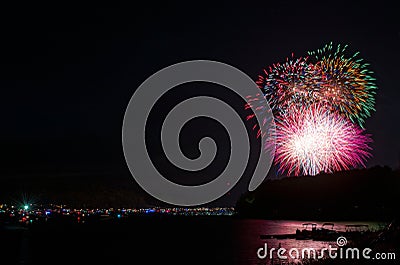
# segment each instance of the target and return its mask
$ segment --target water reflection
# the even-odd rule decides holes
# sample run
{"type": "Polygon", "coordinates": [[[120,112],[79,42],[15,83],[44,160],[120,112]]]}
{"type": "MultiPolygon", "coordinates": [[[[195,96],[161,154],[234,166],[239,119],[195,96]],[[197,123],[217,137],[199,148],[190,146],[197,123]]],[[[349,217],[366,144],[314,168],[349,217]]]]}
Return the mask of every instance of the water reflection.
{"type": "MultiPolygon", "coordinates": [[[[237,220],[234,225],[234,243],[233,241],[234,250],[235,264],[244,264],[248,265],[263,264],[272,264],[269,258],[262,260],[257,257],[257,250],[267,242],[268,249],[275,248],[277,249],[281,247],[287,249],[296,248],[300,250],[304,248],[312,248],[316,250],[320,250],[323,248],[328,248],[330,244],[333,247],[337,247],[336,241],[321,241],[307,240],[285,239],[277,239],[273,238],[269,239],[260,239],[260,235],[265,234],[271,235],[284,234],[294,234],[297,229],[302,229],[303,221],[283,221],[277,220],[273,221],[265,220],[237,220]]],[[[370,222],[334,222],[334,229],[340,231],[345,231],[345,225],[352,224],[367,224],[371,230],[376,230],[380,229],[385,225],[384,223],[370,222]]],[[[320,228],[324,222],[312,222],[317,224],[317,228],[320,228]]],[[[297,261],[289,258],[287,262],[295,262],[297,261]]],[[[276,253],[274,255],[276,258],[276,253]]]]}

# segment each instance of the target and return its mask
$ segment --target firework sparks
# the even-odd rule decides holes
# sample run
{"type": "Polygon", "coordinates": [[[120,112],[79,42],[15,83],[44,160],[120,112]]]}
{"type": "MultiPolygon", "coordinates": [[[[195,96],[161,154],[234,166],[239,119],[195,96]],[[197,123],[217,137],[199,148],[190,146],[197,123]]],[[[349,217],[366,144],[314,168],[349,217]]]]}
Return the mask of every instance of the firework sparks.
{"type": "Polygon", "coordinates": [[[372,72],[367,69],[369,64],[363,63],[363,59],[358,58],[358,52],[347,59],[345,53],[347,45],[342,48],[339,44],[335,50],[331,43],[314,52],[309,52],[309,55],[314,56],[316,61],[315,66],[319,75],[317,78],[314,86],[317,93],[315,93],[317,101],[334,111],[339,113],[362,126],[365,120],[374,109],[375,100],[374,97],[377,88],[374,82],[375,78],[371,77],[372,72]]]}
{"type": "Polygon", "coordinates": [[[364,130],[353,124],[344,117],[329,111],[321,105],[311,105],[313,106],[301,108],[301,115],[296,111],[289,112],[281,119],[277,121],[276,138],[276,152],[275,163],[279,165],[279,170],[282,172],[286,171],[291,174],[298,175],[302,174],[311,175],[315,175],[321,172],[330,172],[337,171],[354,167],[360,164],[364,165],[365,160],[370,157],[368,142],[372,141],[369,135],[364,134],[364,130]]]}
{"type": "MultiPolygon", "coordinates": [[[[369,150],[370,136],[364,133],[363,124],[374,110],[376,86],[366,63],[359,59],[357,52],[352,56],[346,57],[346,51],[347,45],[342,47],[338,45],[335,49],[331,43],[314,52],[308,52],[312,59],[300,57],[296,59],[293,54],[282,63],[276,63],[264,70],[263,74],[258,77],[257,84],[262,92],[262,94],[247,97],[246,109],[252,108],[261,113],[264,109],[261,104],[265,100],[269,103],[277,124],[275,135],[277,143],[275,161],[281,172],[297,175],[303,174],[314,175],[322,171],[329,172],[347,169],[361,165],[365,166],[364,162],[371,156],[369,150]]],[[[265,147],[269,146],[271,135],[260,135],[260,131],[256,123],[252,129],[258,129],[257,137],[262,137],[265,142],[265,147]]],[[[247,120],[252,120],[255,114],[248,114],[247,120]]]]}
{"type": "Polygon", "coordinates": [[[276,115],[284,114],[288,108],[295,106],[300,106],[309,105],[315,101],[316,97],[314,89],[314,79],[319,76],[315,67],[307,62],[307,58],[302,57],[295,59],[293,53],[291,59],[286,58],[286,62],[274,64],[267,69],[264,69],[265,76],[260,75],[258,81],[256,82],[259,87],[264,93],[266,98],[275,114],[276,115]]]}

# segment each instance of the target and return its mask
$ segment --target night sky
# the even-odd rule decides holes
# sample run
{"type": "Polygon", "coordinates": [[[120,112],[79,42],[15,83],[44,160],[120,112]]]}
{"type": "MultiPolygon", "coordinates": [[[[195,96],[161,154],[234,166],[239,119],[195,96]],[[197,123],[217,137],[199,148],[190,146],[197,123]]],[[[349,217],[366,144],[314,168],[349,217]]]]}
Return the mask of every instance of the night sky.
{"type": "MultiPolygon", "coordinates": [[[[0,59],[1,113],[0,147],[1,151],[1,175],[18,174],[38,175],[45,172],[65,172],[72,170],[85,174],[96,172],[127,172],[122,150],[121,137],[122,122],[125,109],[136,88],[147,78],[157,71],[172,64],[188,60],[205,59],[227,63],[243,71],[255,80],[264,67],[283,60],[292,53],[301,56],[330,42],[348,44],[351,52],[360,51],[360,55],[370,66],[377,80],[376,110],[366,122],[365,127],[374,139],[372,157],[366,166],[385,165],[395,168],[399,167],[400,153],[399,135],[400,131],[399,97],[400,27],[397,3],[385,4],[381,1],[353,3],[349,1],[331,4],[306,4],[300,0],[295,4],[285,1],[265,1],[258,3],[237,5],[231,2],[211,3],[207,4],[202,1],[181,3],[161,2],[149,2],[135,6],[120,4],[112,7],[95,4],[86,5],[55,1],[47,4],[17,2],[14,6],[1,6],[1,55],[0,59]]],[[[159,110],[166,112],[167,106],[192,94],[213,93],[212,85],[194,84],[176,88],[159,110]]],[[[222,146],[226,146],[225,133],[213,122],[200,120],[194,125],[195,137],[210,135],[221,138],[222,146]]],[[[182,142],[189,156],[197,154],[196,144],[183,137],[182,142]]],[[[151,137],[158,138],[153,128],[151,137]]],[[[159,122],[154,116],[155,129],[159,122]]],[[[226,159],[226,155],[220,154],[219,159],[226,159]]],[[[217,160],[216,172],[221,168],[217,160]]],[[[163,159],[154,146],[155,153],[163,159]]]]}

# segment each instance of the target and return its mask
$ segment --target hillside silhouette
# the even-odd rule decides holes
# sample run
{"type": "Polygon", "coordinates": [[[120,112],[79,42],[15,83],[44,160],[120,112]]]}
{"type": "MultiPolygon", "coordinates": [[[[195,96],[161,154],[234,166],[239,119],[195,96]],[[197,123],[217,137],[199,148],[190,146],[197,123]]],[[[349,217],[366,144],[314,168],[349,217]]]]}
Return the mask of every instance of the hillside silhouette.
{"type": "Polygon", "coordinates": [[[329,174],[323,173],[316,176],[289,177],[278,180],[267,180],[258,188],[254,191],[243,194],[237,203],[236,208],[239,216],[246,218],[316,220],[389,220],[398,217],[398,202],[400,198],[400,177],[399,170],[394,171],[388,167],[377,166],[367,169],[359,169],[337,172],[329,174]]]}
{"type": "Polygon", "coordinates": [[[134,208],[145,207],[156,205],[157,201],[150,196],[137,185],[131,176],[127,175],[91,174],[74,175],[69,173],[62,175],[19,176],[1,177],[0,188],[0,203],[9,203],[18,206],[23,203],[46,204],[64,204],[73,207],[101,208],[116,207],[134,208]]]}

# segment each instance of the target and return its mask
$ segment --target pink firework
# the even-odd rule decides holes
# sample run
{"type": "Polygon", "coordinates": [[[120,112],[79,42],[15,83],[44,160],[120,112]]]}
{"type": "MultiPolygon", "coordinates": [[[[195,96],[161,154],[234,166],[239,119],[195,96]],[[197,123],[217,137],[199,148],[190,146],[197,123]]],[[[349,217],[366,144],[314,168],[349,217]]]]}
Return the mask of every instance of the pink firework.
{"type": "Polygon", "coordinates": [[[322,106],[318,105],[313,105],[290,111],[276,122],[276,150],[275,163],[279,165],[279,172],[286,172],[297,176],[301,174],[310,175],[315,175],[321,172],[329,172],[338,171],[361,165],[365,167],[364,161],[371,156],[369,152],[370,148],[368,144],[372,141],[369,135],[365,134],[363,129],[352,123],[344,117],[338,114],[331,112],[322,106]]]}

